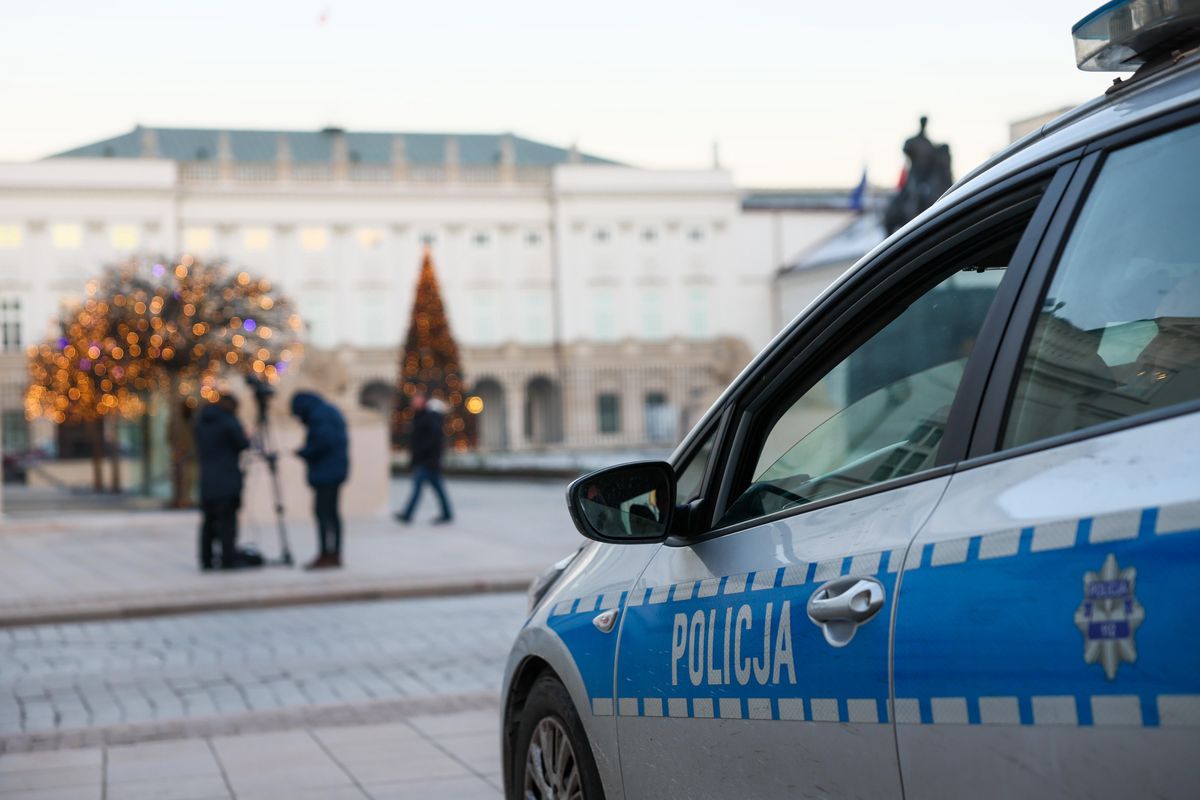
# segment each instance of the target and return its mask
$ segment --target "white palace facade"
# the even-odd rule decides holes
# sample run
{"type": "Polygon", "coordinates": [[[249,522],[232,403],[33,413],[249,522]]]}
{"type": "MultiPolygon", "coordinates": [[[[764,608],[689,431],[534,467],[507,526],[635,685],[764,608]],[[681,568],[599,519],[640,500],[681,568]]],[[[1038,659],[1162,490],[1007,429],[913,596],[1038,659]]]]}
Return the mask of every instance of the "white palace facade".
{"type": "Polygon", "coordinates": [[[751,193],[737,187],[730,173],[718,167],[691,171],[639,169],[513,135],[255,131],[142,128],[30,163],[0,163],[0,403],[5,451],[55,447],[51,431],[25,424],[20,404],[25,382],[24,349],[49,334],[50,322],[102,267],[134,253],[193,254],[200,258],[220,258],[267,278],[295,301],[308,326],[307,371],[315,384],[344,405],[387,409],[395,380],[397,351],[406,330],[422,249],[431,248],[469,385],[485,400],[479,428],[482,450],[513,451],[562,446],[593,449],[671,445],[780,326],[774,294],[777,269],[848,223],[847,193],[751,193]]]}

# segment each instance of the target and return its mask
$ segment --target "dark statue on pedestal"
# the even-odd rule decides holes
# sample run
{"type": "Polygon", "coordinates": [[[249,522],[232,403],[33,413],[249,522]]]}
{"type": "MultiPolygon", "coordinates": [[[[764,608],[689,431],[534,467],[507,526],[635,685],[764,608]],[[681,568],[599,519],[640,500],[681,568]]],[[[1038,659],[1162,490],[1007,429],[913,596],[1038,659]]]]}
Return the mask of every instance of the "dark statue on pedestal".
{"type": "Polygon", "coordinates": [[[884,214],[884,225],[889,236],[930,206],[952,185],[950,148],[947,144],[936,145],[926,136],[925,129],[929,118],[921,116],[919,133],[905,141],[903,150],[908,159],[907,177],[902,187],[889,203],[884,214]]]}

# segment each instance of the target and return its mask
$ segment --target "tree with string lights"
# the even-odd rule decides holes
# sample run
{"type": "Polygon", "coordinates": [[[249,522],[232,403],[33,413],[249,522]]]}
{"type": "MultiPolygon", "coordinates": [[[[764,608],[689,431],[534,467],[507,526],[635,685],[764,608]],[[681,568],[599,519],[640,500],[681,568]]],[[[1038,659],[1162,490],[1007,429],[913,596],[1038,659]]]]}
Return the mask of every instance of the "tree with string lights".
{"type": "Polygon", "coordinates": [[[185,254],[174,263],[163,259],[135,259],[106,272],[99,284],[99,294],[108,301],[116,330],[134,353],[144,355],[174,393],[192,401],[186,404],[195,407],[200,400],[216,400],[218,378],[223,371],[231,369],[275,384],[300,352],[299,334],[303,324],[289,301],[272,293],[269,281],[253,278],[245,271],[234,273],[221,263],[204,264],[185,254]]]}
{"type": "MultiPolygon", "coordinates": [[[[121,354],[124,370],[135,369],[133,392],[164,392],[169,415],[168,432],[171,450],[172,506],[189,504],[185,467],[190,459],[183,410],[219,398],[218,379],[229,370],[275,384],[301,353],[301,321],[288,300],[273,293],[269,281],[254,278],[244,271],[234,273],[221,263],[205,264],[186,254],[176,260],[138,257],[107,269],[100,279],[90,284],[88,300],[109,341],[121,354]]],[[[29,398],[39,396],[46,381],[32,380],[29,398]]],[[[32,413],[49,407],[40,401],[27,403],[32,413]]],[[[54,354],[56,343],[48,343],[44,347],[54,354]]],[[[74,401],[68,394],[66,401],[69,408],[74,401]]],[[[56,408],[64,401],[54,399],[56,408]]]]}
{"type": "Polygon", "coordinates": [[[105,300],[96,297],[94,283],[85,301],[76,307],[66,308],[58,324],[59,337],[29,349],[28,368],[30,385],[25,397],[26,414],[29,418],[45,417],[59,424],[71,423],[85,425],[91,441],[94,491],[103,491],[102,465],[105,449],[105,426],[112,430],[114,440],[110,445],[113,456],[110,488],[115,492],[120,491],[119,456],[115,439],[115,421],[118,417],[133,418],[144,412],[143,394],[151,385],[146,363],[134,354],[118,336],[109,315],[111,308],[105,300]]]}
{"type": "Polygon", "coordinates": [[[414,412],[411,399],[418,394],[442,400],[448,407],[445,417],[444,431],[456,451],[464,451],[471,445],[473,433],[472,417],[464,407],[465,391],[458,350],[446,315],[430,249],[426,248],[424,252],[406,339],[400,358],[395,411],[392,418],[393,443],[402,448],[409,446],[409,431],[414,412]]]}

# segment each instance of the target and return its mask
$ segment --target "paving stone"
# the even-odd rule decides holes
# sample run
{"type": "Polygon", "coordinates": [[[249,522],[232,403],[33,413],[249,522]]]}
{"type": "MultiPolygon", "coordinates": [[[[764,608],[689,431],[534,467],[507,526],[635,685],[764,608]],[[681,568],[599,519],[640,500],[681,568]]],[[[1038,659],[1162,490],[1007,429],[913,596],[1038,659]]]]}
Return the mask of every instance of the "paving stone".
{"type": "Polygon", "coordinates": [[[419,759],[403,759],[392,756],[382,756],[372,760],[347,763],[346,768],[361,784],[374,783],[383,783],[401,780],[436,779],[471,776],[473,774],[470,768],[458,760],[440,753],[419,759]]]}
{"type": "Polygon", "coordinates": [[[90,766],[58,767],[39,769],[30,769],[0,773],[0,798],[12,792],[16,792],[67,787],[90,787],[98,784],[102,776],[102,771],[100,765],[90,766]]]}
{"type": "Polygon", "coordinates": [[[109,783],[140,783],[170,778],[189,782],[194,778],[221,778],[220,767],[207,742],[202,740],[181,740],[162,742],[149,742],[133,745],[113,746],[108,748],[106,773],[109,783]]]}
{"type": "Polygon", "coordinates": [[[0,794],[0,798],[4,800],[102,800],[102,789],[98,781],[95,786],[83,787],[79,786],[59,787],[13,791],[0,794]]]}
{"type": "Polygon", "coordinates": [[[210,800],[214,798],[231,798],[223,776],[218,774],[210,776],[167,777],[149,780],[121,782],[108,781],[104,796],[106,800],[210,800]]]}
{"type": "Polygon", "coordinates": [[[449,715],[423,715],[413,717],[409,722],[417,729],[434,738],[480,733],[493,735],[499,740],[499,720],[494,712],[481,710],[449,715]]]}
{"type": "Polygon", "coordinates": [[[369,800],[369,796],[362,790],[352,785],[338,787],[327,787],[308,789],[299,789],[292,787],[281,789],[267,789],[239,792],[236,800],[369,800]]]}
{"type": "Polygon", "coordinates": [[[470,777],[434,780],[420,780],[378,784],[367,784],[363,786],[373,800],[422,800],[433,797],[460,800],[499,800],[502,796],[502,792],[481,778],[470,777]]]}

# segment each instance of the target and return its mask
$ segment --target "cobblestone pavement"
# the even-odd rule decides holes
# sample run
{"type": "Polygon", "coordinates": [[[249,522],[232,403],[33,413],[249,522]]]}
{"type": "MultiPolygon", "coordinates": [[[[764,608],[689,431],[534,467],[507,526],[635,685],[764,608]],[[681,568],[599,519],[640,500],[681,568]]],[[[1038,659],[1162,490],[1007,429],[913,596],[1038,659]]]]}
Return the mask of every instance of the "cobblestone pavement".
{"type": "Polygon", "coordinates": [[[116,734],[91,740],[77,737],[77,744],[138,740],[119,733],[157,722],[144,739],[229,732],[203,726],[215,718],[251,719],[258,713],[281,722],[270,727],[285,727],[290,713],[306,728],[321,721],[320,709],[331,709],[335,721],[380,721],[377,713],[346,717],[345,709],[394,708],[399,716],[426,709],[443,697],[480,698],[498,694],[504,660],[523,617],[525,598],[518,593],[206,613],[132,620],[0,629],[0,749],[37,749],[29,744],[56,732],[106,728],[116,734]],[[161,726],[170,721],[174,735],[161,726]]]}
{"type": "Polygon", "coordinates": [[[456,800],[500,800],[502,787],[499,738],[495,710],[418,716],[390,724],[234,735],[87,748],[0,755],[0,800],[406,800],[410,798],[452,798],[456,800]]]}

